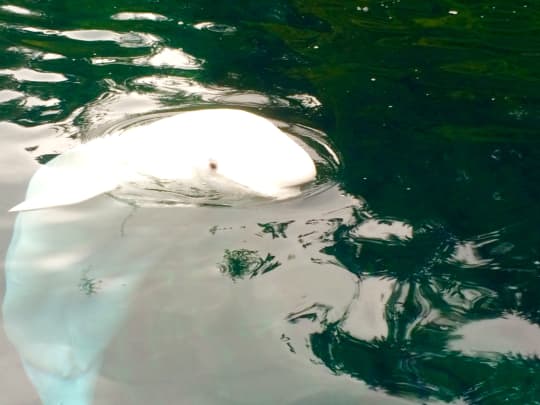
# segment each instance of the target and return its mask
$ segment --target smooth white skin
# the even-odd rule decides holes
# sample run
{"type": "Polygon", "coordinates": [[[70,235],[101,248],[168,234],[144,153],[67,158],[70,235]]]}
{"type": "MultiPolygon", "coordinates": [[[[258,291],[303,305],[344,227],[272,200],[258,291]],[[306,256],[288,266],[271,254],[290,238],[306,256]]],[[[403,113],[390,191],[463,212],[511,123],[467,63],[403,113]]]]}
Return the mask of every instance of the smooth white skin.
{"type": "Polygon", "coordinates": [[[25,200],[9,211],[22,211],[74,204],[113,190],[125,183],[145,182],[149,179],[170,180],[196,183],[207,179],[228,182],[255,194],[280,199],[289,197],[299,193],[299,186],[313,180],[316,175],[315,165],[307,152],[268,120],[254,114],[239,110],[225,109],[208,109],[182,113],[100,138],[78,146],[57,157],[37,171],[30,182],[25,200]]]}
{"type": "Polygon", "coordinates": [[[4,328],[8,337],[19,353],[26,373],[36,388],[44,405],[91,405],[94,385],[101,365],[102,354],[128,310],[131,296],[143,278],[145,271],[152,268],[165,247],[154,245],[142,254],[140,246],[146,246],[148,237],[146,231],[123,236],[121,229],[123,223],[133,210],[130,206],[102,196],[92,202],[91,207],[68,206],[56,208],[54,213],[48,210],[27,211],[19,213],[5,262],[6,290],[2,307],[4,328]],[[95,285],[95,293],[81,287],[86,276],[89,280],[102,280],[95,285]]]}
{"type": "Polygon", "coordinates": [[[210,180],[231,187],[274,198],[286,198],[300,191],[298,186],[314,179],[316,173],[313,161],[305,151],[269,121],[253,114],[238,110],[214,109],[183,113],[93,140],[69,150],[40,168],[31,179],[25,200],[9,211],[20,211],[5,262],[7,288],[2,307],[6,333],[19,352],[25,369],[45,405],[87,405],[92,403],[92,393],[100,367],[102,353],[128,310],[130,298],[148,269],[157,263],[156,258],[168,247],[154,246],[142,255],[139,248],[148,242],[149,236],[146,232],[136,235],[122,235],[122,225],[134,210],[131,206],[103,197],[91,201],[91,206],[71,206],[113,190],[125,183],[145,182],[149,179],[180,181],[195,185],[210,180]],[[90,278],[102,281],[96,294],[87,295],[79,286],[86,270],[90,278]],[[126,258],[139,257],[134,261],[126,268],[126,258]],[[55,207],[54,212],[40,210],[55,207]]]}

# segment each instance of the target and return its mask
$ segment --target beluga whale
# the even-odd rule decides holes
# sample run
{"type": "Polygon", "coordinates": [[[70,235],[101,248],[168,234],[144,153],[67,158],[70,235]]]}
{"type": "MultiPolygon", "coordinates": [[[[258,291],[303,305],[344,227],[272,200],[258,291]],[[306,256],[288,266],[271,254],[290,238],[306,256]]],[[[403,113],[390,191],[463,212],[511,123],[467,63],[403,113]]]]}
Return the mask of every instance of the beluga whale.
{"type": "Polygon", "coordinates": [[[93,403],[93,394],[105,351],[130,310],[130,301],[149,270],[161,268],[168,251],[178,250],[176,235],[171,223],[169,231],[158,228],[145,218],[193,217],[200,208],[187,208],[173,215],[170,210],[155,208],[141,212],[130,221],[143,221],[144,226],[131,225],[124,233],[126,219],[134,214],[133,198],[157,190],[157,199],[188,189],[217,190],[222,195],[235,194],[273,200],[281,200],[297,196],[317,175],[314,161],[306,150],[269,120],[252,113],[235,109],[216,108],[182,112],[113,131],[108,134],[87,141],[55,157],[36,171],[29,183],[25,199],[9,211],[18,213],[5,261],[6,289],[2,307],[5,333],[17,350],[27,374],[44,405],[88,405],[93,403]]]}
{"type": "Polygon", "coordinates": [[[142,125],[115,132],[83,143],[54,158],[36,172],[30,182],[25,200],[12,208],[11,212],[41,209],[75,204],[125,186],[136,187],[150,190],[162,188],[165,192],[168,186],[180,183],[195,186],[208,185],[240,190],[265,197],[283,199],[299,194],[301,186],[316,178],[316,168],[309,154],[291,138],[265,118],[242,110],[219,108],[183,112],[142,125]]]}

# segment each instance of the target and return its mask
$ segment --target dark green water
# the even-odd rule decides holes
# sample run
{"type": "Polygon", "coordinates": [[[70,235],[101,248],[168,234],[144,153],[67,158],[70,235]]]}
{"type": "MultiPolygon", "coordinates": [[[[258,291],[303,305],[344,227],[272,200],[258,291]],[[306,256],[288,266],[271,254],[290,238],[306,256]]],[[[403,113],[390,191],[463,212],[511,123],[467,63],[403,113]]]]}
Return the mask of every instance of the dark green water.
{"type": "MultiPolygon", "coordinates": [[[[187,316],[180,302],[163,312],[176,295],[170,285],[189,296],[167,270],[147,282],[152,287],[132,299],[142,316],[131,316],[105,355],[104,378],[127,385],[123,388],[98,383],[97,404],[172,403],[201,404],[316,404],[393,403],[402,399],[413,403],[540,404],[540,204],[540,3],[496,1],[334,1],[151,1],[71,2],[57,1],[15,1],[0,7],[0,129],[1,157],[0,239],[4,252],[11,238],[14,216],[4,212],[22,199],[26,185],[37,166],[83,139],[95,136],[111,123],[164,110],[220,105],[244,108],[284,122],[304,125],[324,132],[342,160],[342,168],[332,176],[340,189],[298,202],[273,207],[268,213],[215,213],[183,215],[191,225],[172,224],[154,213],[133,229],[146,230],[150,222],[170,233],[190,231],[203,223],[205,238],[184,241],[194,257],[183,257],[181,262],[216,269],[228,287],[216,287],[214,279],[194,283],[206,293],[191,296],[193,313],[187,316]],[[249,323],[238,319],[235,312],[259,305],[262,291],[267,304],[276,290],[283,308],[249,314],[249,323]],[[215,288],[232,296],[219,314],[210,308],[215,288]],[[227,226],[236,229],[237,246],[215,243],[215,234],[227,239],[227,226]],[[307,303],[302,308],[292,297],[296,283],[306,287],[307,303]],[[260,330],[269,332],[290,356],[281,358],[260,330]],[[329,288],[324,300],[311,299],[310,285],[329,288]],[[349,292],[342,314],[327,316],[349,292]],[[200,328],[180,341],[180,318],[184,329],[200,328]],[[126,361],[139,351],[146,354],[143,361],[126,361]],[[297,380],[284,381],[288,370],[295,370],[297,380]],[[393,223],[393,236],[380,236],[393,223]],[[177,393],[174,389],[181,379],[188,381],[177,393]],[[285,262],[295,248],[297,260],[285,262]],[[138,391],[139,399],[121,393],[138,391]],[[206,250],[218,252],[205,261],[206,250]],[[254,348],[246,336],[257,336],[254,348]],[[142,337],[130,341],[130,331],[142,337]],[[402,238],[399,229],[413,233],[402,238]],[[242,329],[240,337],[229,331],[242,329]]],[[[3,335],[0,340],[2,404],[38,403],[13,347],[3,335]]],[[[162,262],[176,262],[169,253],[162,262]]]]}

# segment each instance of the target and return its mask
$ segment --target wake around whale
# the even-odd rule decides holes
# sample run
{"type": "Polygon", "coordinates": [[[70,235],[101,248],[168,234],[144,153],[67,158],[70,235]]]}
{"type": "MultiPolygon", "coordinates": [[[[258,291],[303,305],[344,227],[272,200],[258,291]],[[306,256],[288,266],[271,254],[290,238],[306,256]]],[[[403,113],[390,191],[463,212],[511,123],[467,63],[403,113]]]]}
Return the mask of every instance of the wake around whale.
{"type": "Polygon", "coordinates": [[[9,211],[26,211],[75,204],[114,190],[126,184],[149,188],[166,186],[167,182],[178,182],[196,185],[208,183],[218,184],[222,187],[241,189],[249,193],[279,199],[287,198],[298,194],[301,185],[313,180],[316,175],[315,165],[307,152],[288,136],[268,120],[246,111],[230,109],[206,109],[181,113],[143,125],[116,132],[84,143],[58,156],[39,169],[30,181],[25,200],[9,211]]]}

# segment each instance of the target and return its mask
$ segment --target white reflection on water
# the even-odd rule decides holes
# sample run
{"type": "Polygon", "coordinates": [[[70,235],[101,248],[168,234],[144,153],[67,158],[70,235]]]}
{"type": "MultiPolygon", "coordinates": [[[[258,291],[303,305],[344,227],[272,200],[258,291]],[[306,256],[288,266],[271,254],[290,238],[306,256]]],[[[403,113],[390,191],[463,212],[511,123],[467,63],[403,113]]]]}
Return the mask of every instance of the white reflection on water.
{"type": "Polygon", "coordinates": [[[3,103],[18,99],[24,96],[24,94],[20,92],[17,91],[4,89],[5,90],[0,90],[0,103],[3,103]]]}
{"type": "Polygon", "coordinates": [[[194,28],[198,30],[206,30],[219,33],[225,33],[229,34],[233,33],[237,31],[236,27],[224,24],[220,24],[212,22],[199,22],[201,23],[194,24],[193,27],[194,28]]]}
{"type": "Polygon", "coordinates": [[[55,53],[48,52],[44,52],[22,46],[12,46],[8,48],[7,47],[7,51],[21,54],[26,56],[31,59],[36,60],[54,60],[61,59],[65,58],[65,56],[55,53]]]}
{"type": "Polygon", "coordinates": [[[61,101],[57,98],[53,98],[47,99],[45,100],[38,97],[32,96],[28,96],[23,103],[24,106],[29,108],[38,107],[49,107],[58,105],[61,101]]]}
{"type": "Polygon", "coordinates": [[[288,98],[300,102],[301,105],[306,108],[318,108],[322,106],[322,103],[315,97],[311,95],[307,94],[295,94],[288,96],[288,98]]]}
{"type": "Polygon", "coordinates": [[[396,284],[396,280],[390,278],[378,277],[366,277],[359,283],[358,299],[356,299],[352,305],[349,313],[342,325],[343,330],[358,339],[369,342],[376,339],[383,340],[388,339],[388,322],[385,315],[388,301],[391,297],[396,284]]]}
{"type": "Polygon", "coordinates": [[[145,76],[137,78],[132,82],[136,85],[144,86],[160,92],[177,94],[178,93],[188,96],[195,95],[204,101],[210,101],[220,95],[233,90],[233,89],[221,86],[211,86],[202,84],[195,80],[183,77],[173,76],[159,76],[145,76]]]}
{"type": "Polygon", "coordinates": [[[147,12],[121,12],[111,16],[111,19],[123,21],[136,20],[162,21],[166,21],[169,19],[165,16],[160,14],[147,12]]]}
{"type": "Polygon", "coordinates": [[[161,41],[157,36],[146,33],[134,32],[120,33],[108,30],[98,30],[94,29],[92,30],[78,30],[62,31],[58,32],[58,35],[80,41],[109,41],[117,43],[119,46],[128,48],[137,47],[143,47],[150,46],[161,41]]]}
{"type": "Polygon", "coordinates": [[[206,102],[214,102],[220,104],[231,105],[254,106],[268,106],[272,105],[286,107],[290,104],[287,100],[279,97],[267,95],[263,93],[248,90],[240,91],[231,87],[203,85],[195,80],[181,77],[169,76],[144,76],[133,81],[134,84],[148,88],[152,88],[155,92],[179,94],[206,102]]]}
{"type": "Polygon", "coordinates": [[[119,47],[127,48],[150,47],[162,42],[162,39],[155,35],[147,33],[130,31],[128,32],[118,32],[110,30],[99,29],[61,30],[48,29],[32,26],[24,26],[5,24],[9,28],[32,33],[36,33],[49,36],[63,37],[82,42],[101,42],[103,41],[116,43],[119,47]]]}
{"type": "MultiPolygon", "coordinates": [[[[107,83],[110,90],[95,101],[86,105],[79,119],[83,124],[81,137],[86,140],[107,132],[118,123],[122,124],[136,114],[144,114],[150,111],[156,111],[163,110],[164,106],[171,105],[174,111],[183,108],[195,106],[209,105],[214,106],[218,105],[254,107],[258,108],[271,106],[282,107],[291,107],[287,99],[250,90],[239,90],[231,87],[203,84],[196,80],[184,77],[164,75],[141,76],[126,84],[131,90],[108,79],[107,83]]],[[[283,130],[297,134],[301,137],[312,137],[317,132],[310,128],[302,129],[301,125],[296,124],[291,127],[288,123],[274,122],[283,130]]],[[[118,58],[95,58],[92,63],[119,63],[118,58]]],[[[339,159],[333,150],[327,147],[323,154],[329,154],[334,161],[339,162],[339,159]]],[[[320,146],[324,147],[324,142],[320,142],[320,146]]]]}
{"type": "Polygon", "coordinates": [[[60,73],[46,72],[37,71],[32,69],[26,68],[20,68],[18,69],[4,69],[0,70],[0,75],[7,75],[18,81],[23,82],[29,81],[32,82],[59,82],[66,81],[67,77],[60,73]]]}
{"type": "Polygon", "coordinates": [[[134,60],[134,64],[148,64],[155,67],[163,67],[161,66],[172,67],[182,69],[197,69],[201,68],[202,61],[196,60],[198,59],[186,53],[180,49],[164,48],[149,57],[138,58],[134,60]]]}
{"type": "Polygon", "coordinates": [[[201,60],[185,52],[181,49],[165,48],[156,48],[151,55],[138,57],[95,57],[91,59],[92,63],[96,65],[122,64],[161,67],[167,67],[188,70],[195,70],[200,69],[204,61],[201,60]]]}
{"type": "Polygon", "coordinates": [[[413,235],[413,229],[411,225],[395,219],[380,219],[368,218],[360,223],[353,229],[351,231],[351,235],[355,238],[374,241],[378,240],[388,242],[398,242],[402,243],[412,239],[413,235]]]}
{"type": "Polygon", "coordinates": [[[38,16],[41,14],[38,12],[36,12],[23,7],[18,6],[14,5],[2,5],[0,8],[1,9],[7,12],[8,12],[20,15],[31,16],[38,16]]]}
{"type": "Polygon", "coordinates": [[[471,322],[462,326],[455,331],[449,345],[450,349],[460,351],[469,356],[492,357],[508,355],[536,358],[540,358],[540,327],[516,315],[508,314],[499,318],[491,319],[485,319],[471,322]]]}

